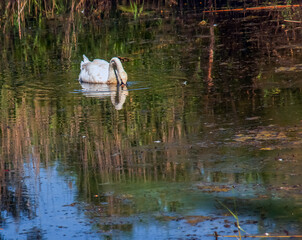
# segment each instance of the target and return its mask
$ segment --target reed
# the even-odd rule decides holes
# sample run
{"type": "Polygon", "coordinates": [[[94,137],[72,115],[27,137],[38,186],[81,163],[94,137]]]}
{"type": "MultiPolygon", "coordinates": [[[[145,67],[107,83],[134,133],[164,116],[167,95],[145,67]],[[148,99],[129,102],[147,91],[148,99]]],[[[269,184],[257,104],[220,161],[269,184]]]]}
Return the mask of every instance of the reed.
{"type": "Polygon", "coordinates": [[[218,2],[214,0],[201,1],[197,0],[189,0],[185,1],[179,0],[166,0],[162,1],[156,0],[118,0],[114,1],[108,0],[3,0],[0,4],[0,29],[4,28],[8,25],[17,25],[18,27],[20,38],[22,35],[22,29],[24,26],[24,20],[31,18],[39,18],[43,17],[50,18],[54,18],[76,13],[86,18],[102,18],[110,16],[110,13],[118,9],[124,12],[131,13],[135,19],[139,18],[142,14],[146,15],[150,12],[154,11],[161,12],[168,9],[175,8],[181,11],[188,8],[194,9],[197,11],[223,12],[240,11],[256,10],[258,11],[270,9],[277,9],[293,7],[300,7],[300,5],[294,5],[294,1],[289,4],[286,2],[279,5],[273,5],[267,6],[267,1],[257,1],[256,5],[254,1],[244,1],[244,5],[240,4],[241,1],[226,1],[218,2]]]}

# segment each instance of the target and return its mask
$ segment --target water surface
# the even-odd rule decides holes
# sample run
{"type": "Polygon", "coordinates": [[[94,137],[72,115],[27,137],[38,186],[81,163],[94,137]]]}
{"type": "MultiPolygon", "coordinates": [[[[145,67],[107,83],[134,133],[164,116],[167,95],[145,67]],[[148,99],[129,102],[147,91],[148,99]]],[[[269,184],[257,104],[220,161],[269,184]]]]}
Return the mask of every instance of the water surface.
{"type": "Polygon", "coordinates": [[[39,22],[29,21],[21,39],[14,29],[5,34],[1,33],[0,100],[1,148],[0,157],[1,210],[0,223],[2,239],[51,239],[55,238],[96,239],[213,239],[215,232],[220,235],[238,235],[238,228],[233,224],[236,220],[228,209],[237,214],[242,228],[249,234],[273,234],[278,235],[301,234],[301,141],[302,130],[301,65],[301,29],[294,23],[284,22],[284,12],[263,12],[250,15],[234,14],[205,15],[189,11],[168,17],[160,16],[138,18],[125,17],[92,22],[81,21],[76,18],[71,21],[45,20],[39,22]],[[83,53],[91,59],[100,58],[108,60],[115,55],[126,58],[124,65],[129,77],[129,85],[124,89],[111,88],[97,89],[81,85],[77,80],[83,53]]]}

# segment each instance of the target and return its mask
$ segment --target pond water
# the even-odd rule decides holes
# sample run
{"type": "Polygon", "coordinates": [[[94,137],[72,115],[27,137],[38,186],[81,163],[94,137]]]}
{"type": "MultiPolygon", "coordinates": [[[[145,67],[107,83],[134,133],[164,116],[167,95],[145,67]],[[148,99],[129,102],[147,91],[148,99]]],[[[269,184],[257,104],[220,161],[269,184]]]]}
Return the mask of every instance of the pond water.
{"type": "Polygon", "coordinates": [[[29,20],[20,40],[17,27],[0,34],[1,63],[0,68],[0,126],[1,130],[0,173],[1,196],[0,239],[215,239],[215,235],[302,235],[301,171],[302,167],[302,74],[301,29],[297,23],[283,21],[292,12],[283,10],[248,14],[237,13],[203,14],[193,11],[144,17],[134,20],[129,16],[98,21],[82,21],[78,18],[29,20]],[[79,84],[78,77],[83,53],[90,59],[99,58],[108,60],[115,55],[126,60],[123,64],[129,78],[128,86],[122,88],[79,84]],[[238,217],[241,230],[235,225],[236,219],[232,213],[238,217]]]}

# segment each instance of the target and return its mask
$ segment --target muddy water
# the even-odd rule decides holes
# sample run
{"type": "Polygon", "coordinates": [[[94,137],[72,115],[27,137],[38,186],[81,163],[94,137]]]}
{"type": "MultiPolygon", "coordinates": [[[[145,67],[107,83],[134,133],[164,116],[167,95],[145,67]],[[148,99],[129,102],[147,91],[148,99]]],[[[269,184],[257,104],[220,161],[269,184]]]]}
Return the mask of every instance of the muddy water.
{"type": "Polygon", "coordinates": [[[0,83],[1,87],[0,106],[1,147],[0,156],[1,213],[0,219],[1,239],[203,239],[213,239],[215,235],[239,235],[232,212],[237,215],[244,234],[265,235],[290,235],[302,233],[301,224],[302,115],[301,78],[301,30],[296,23],[282,21],[286,17],[296,17],[291,11],[254,13],[253,16],[237,14],[208,16],[190,12],[180,15],[148,17],[134,21],[131,17],[85,23],[76,18],[71,21],[47,20],[28,22],[21,39],[15,29],[1,35],[1,48],[0,83]],[[83,85],[77,81],[82,53],[91,59],[102,58],[109,60],[113,55],[125,58],[124,66],[129,76],[129,85],[123,88],[83,85]]]}

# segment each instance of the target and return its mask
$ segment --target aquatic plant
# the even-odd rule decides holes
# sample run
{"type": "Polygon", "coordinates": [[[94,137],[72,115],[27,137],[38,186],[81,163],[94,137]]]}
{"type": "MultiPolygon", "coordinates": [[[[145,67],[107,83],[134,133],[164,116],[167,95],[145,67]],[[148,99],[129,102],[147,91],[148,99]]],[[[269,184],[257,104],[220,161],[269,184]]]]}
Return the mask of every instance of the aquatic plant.
{"type": "MultiPolygon", "coordinates": [[[[248,238],[254,239],[257,238],[265,238],[263,239],[270,238],[268,239],[275,238],[301,238],[302,236],[302,235],[296,234],[298,235],[289,235],[287,231],[287,235],[274,234],[266,233],[262,235],[254,235],[250,234],[242,235],[241,231],[242,232],[246,232],[247,231],[243,230],[239,223],[239,219],[238,214],[235,213],[231,210],[224,204],[221,201],[217,200],[217,202],[221,205],[226,209],[227,209],[230,214],[236,219],[235,226],[237,227],[238,235],[223,235],[220,237],[225,238],[231,238],[231,239],[235,238],[239,240],[248,238]]],[[[219,236],[220,236],[215,230],[214,235],[217,240],[219,236]]],[[[235,204],[235,208],[236,206],[236,202],[234,202],[235,204]]]]}
{"type": "Polygon", "coordinates": [[[117,7],[124,12],[131,13],[134,17],[135,21],[142,13],[144,8],[144,0],[141,5],[139,0],[134,1],[130,0],[130,6],[126,6],[120,5],[117,7]]]}
{"type": "MultiPolygon", "coordinates": [[[[241,231],[245,232],[240,225],[239,218],[237,214],[232,211],[224,204],[220,201],[217,200],[217,202],[221,205],[226,209],[227,209],[230,214],[236,219],[236,224],[235,224],[238,230],[238,237],[236,237],[236,238],[241,240],[242,238],[242,236],[241,231]]],[[[235,204],[236,207],[236,202],[234,202],[235,204]]]]}

